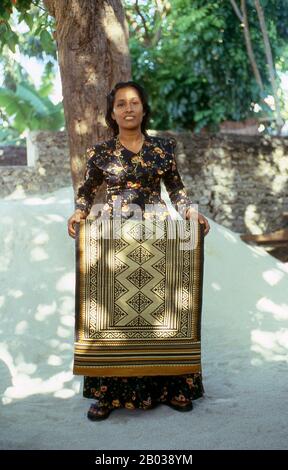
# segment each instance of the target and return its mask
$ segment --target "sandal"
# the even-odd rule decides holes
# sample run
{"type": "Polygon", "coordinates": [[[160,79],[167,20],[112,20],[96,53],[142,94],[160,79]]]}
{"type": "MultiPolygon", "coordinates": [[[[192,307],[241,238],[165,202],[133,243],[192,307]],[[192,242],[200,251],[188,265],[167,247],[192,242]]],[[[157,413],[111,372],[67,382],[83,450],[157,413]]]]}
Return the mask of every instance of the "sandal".
{"type": "Polygon", "coordinates": [[[166,403],[168,406],[178,411],[184,412],[186,411],[190,411],[194,408],[193,407],[192,401],[189,401],[187,404],[181,405],[179,403],[175,403],[175,399],[173,404],[173,399],[172,399],[166,403]]]}
{"type": "Polygon", "coordinates": [[[141,409],[145,410],[143,411],[155,409],[159,404],[160,403],[155,402],[157,403],[150,404],[152,405],[145,406],[141,409]]]}
{"type": "Polygon", "coordinates": [[[107,418],[110,414],[112,410],[113,409],[110,409],[106,406],[99,406],[98,404],[94,403],[92,403],[87,413],[87,415],[88,419],[93,420],[103,420],[107,418]]]}

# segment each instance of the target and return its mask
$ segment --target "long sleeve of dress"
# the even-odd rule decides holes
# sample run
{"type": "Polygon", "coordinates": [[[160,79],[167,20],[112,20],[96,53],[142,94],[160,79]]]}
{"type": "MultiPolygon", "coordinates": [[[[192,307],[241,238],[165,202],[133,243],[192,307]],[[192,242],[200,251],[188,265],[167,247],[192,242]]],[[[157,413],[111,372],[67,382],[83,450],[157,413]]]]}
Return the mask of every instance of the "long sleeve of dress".
{"type": "Polygon", "coordinates": [[[95,157],[96,153],[94,148],[88,148],[87,151],[88,158],[83,182],[78,189],[77,194],[75,200],[75,208],[89,213],[93,204],[94,199],[95,195],[99,189],[104,179],[103,170],[96,166],[95,157]]]}
{"type": "Polygon", "coordinates": [[[187,206],[193,204],[192,200],[189,197],[186,189],[180,175],[178,171],[177,165],[175,157],[175,150],[177,143],[175,139],[172,139],[172,160],[171,165],[169,169],[163,176],[163,180],[169,196],[172,203],[177,211],[180,212],[180,207],[182,210],[187,206]]]}

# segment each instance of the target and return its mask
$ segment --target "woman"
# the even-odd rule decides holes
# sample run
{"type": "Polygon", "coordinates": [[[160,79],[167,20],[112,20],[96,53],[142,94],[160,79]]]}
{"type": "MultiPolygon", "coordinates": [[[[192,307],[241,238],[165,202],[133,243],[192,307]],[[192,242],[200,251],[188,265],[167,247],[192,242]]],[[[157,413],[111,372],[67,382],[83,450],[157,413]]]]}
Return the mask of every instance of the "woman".
{"type": "MultiPolygon", "coordinates": [[[[150,218],[153,213],[146,209],[148,204],[162,207],[159,217],[163,220],[170,217],[165,203],[160,196],[160,180],[163,180],[171,200],[177,210],[182,206],[191,204],[178,171],[175,159],[169,161],[171,165],[163,171],[162,163],[167,161],[167,154],[174,154],[176,142],[173,138],[150,137],[146,131],[150,110],[143,87],[132,81],[117,83],[107,97],[107,105],[106,122],[115,134],[113,138],[97,144],[88,150],[88,160],[84,183],[78,189],[75,212],[68,220],[68,234],[75,239],[75,225],[87,217],[91,209],[96,192],[105,179],[107,186],[106,202],[102,211],[112,218],[116,205],[120,200],[121,216],[127,219],[133,215],[128,204],[137,204],[141,209],[143,218],[150,218]]],[[[192,400],[203,396],[204,389],[200,372],[186,375],[164,376],[118,377],[84,377],[84,388],[83,395],[88,398],[95,398],[96,402],[91,405],[87,415],[90,420],[106,419],[112,410],[120,407],[150,409],[160,403],[164,403],[179,411],[188,411],[192,409],[192,400]]],[[[198,221],[204,225],[204,236],[210,229],[207,219],[198,212],[198,221]]],[[[192,208],[186,208],[184,214],[186,219],[192,218],[193,214],[192,208]]]]}

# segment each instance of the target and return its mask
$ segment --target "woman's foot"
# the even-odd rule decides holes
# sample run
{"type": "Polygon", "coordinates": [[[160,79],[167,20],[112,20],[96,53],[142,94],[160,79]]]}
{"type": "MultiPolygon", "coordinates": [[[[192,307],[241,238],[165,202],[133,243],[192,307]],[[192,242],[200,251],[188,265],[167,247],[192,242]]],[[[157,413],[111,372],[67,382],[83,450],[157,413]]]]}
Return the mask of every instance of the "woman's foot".
{"type": "Polygon", "coordinates": [[[185,401],[181,401],[177,400],[174,398],[173,398],[169,401],[167,401],[167,405],[176,410],[184,412],[185,411],[189,411],[193,409],[193,406],[192,401],[189,400],[185,401]]]}
{"type": "Polygon", "coordinates": [[[107,418],[110,414],[112,410],[111,408],[110,410],[107,406],[99,405],[96,403],[92,403],[87,413],[87,415],[88,419],[93,420],[103,420],[107,418]]]}

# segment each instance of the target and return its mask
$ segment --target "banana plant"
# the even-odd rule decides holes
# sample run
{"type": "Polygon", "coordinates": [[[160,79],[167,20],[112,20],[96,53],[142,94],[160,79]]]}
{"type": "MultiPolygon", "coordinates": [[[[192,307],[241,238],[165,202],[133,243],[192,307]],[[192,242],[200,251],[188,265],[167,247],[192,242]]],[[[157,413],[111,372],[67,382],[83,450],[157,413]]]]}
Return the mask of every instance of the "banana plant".
{"type": "Polygon", "coordinates": [[[7,88],[0,88],[0,107],[4,109],[5,114],[9,119],[11,126],[17,130],[20,134],[27,129],[32,130],[46,130],[57,131],[64,127],[64,115],[62,103],[55,104],[46,96],[42,96],[34,86],[26,82],[20,82],[16,87],[15,91],[7,88]]]}

